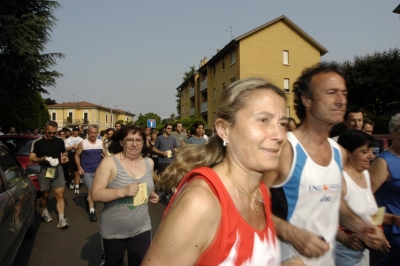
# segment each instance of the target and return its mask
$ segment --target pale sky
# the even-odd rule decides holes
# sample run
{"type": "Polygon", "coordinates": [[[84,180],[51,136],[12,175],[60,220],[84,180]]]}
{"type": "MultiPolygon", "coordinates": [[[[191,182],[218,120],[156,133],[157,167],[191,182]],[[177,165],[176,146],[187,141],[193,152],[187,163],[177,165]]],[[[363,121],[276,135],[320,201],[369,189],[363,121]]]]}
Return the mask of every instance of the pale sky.
{"type": "Polygon", "coordinates": [[[193,0],[60,0],[61,7],[53,13],[59,20],[53,30],[51,42],[47,44],[47,52],[57,52],[64,53],[66,57],[57,61],[56,70],[65,76],[58,79],[56,88],[46,88],[50,92],[42,97],[55,99],[59,103],[71,101],[85,101],[109,107],[118,105],[118,109],[129,111],[137,115],[153,112],[164,118],[176,113],[176,89],[182,82],[183,73],[189,70],[189,66],[199,67],[200,60],[204,57],[211,59],[213,55],[231,41],[231,36],[236,37],[282,15],[286,16],[329,51],[321,60],[342,62],[364,55],[400,47],[400,16],[391,12],[400,4],[400,0],[337,0],[333,1],[313,0],[193,0]]]}

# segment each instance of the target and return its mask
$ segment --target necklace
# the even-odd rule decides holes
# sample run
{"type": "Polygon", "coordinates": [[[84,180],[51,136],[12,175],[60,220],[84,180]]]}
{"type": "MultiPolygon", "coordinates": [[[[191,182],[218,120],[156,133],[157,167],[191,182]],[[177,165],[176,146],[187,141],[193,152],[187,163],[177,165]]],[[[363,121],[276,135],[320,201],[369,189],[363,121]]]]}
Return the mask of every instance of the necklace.
{"type": "Polygon", "coordinates": [[[262,201],[260,198],[261,197],[260,188],[258,187],[255,197],[250,195],[250,193],[242,186],[238,183],[234,181],[228,173],[228,171],[226,167],[225,166],[224,162],[222,162],[222,165],[225,170],[226,174],[229,178],[236,186],[234,186],[237,190],[243,194],[245,194],[249,197],[250,203],[254,206],[256,214],[258,212],[258,208],[260,205],[262,201]],[[253,203],[252,198],[256,199],[257,200],[257,204],[253,203]],[[243,190],[238,189],[237,185],[238,186],[243,190]],[[241,191],[244,190],[245,192],[241,191]]]}
{"type": "Polygon", "coordinates": [[[360,179],[364,176],[363,175],[362,173],[358,175],[354,172],[352,171],[349,165],[348,164],[348,169],[353,176],[355,176],[358,180],[362,180],[360,179]]]}

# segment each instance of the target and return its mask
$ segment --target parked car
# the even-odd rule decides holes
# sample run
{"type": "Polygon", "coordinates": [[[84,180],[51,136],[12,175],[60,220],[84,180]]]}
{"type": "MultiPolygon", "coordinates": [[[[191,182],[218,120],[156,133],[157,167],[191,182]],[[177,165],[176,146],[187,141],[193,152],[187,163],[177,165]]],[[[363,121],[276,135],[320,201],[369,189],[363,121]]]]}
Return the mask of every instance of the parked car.
{"type": "Polygon", "coordinates": [[[36,189],[32,181],[27,175],[40,173],[41,169],[41,165],[28,165],[25,171],[16,158],[3,143],[0,143],[0,234],[1,238],[0,243],[0,265],[12,265],[13,261],[25,236],[33,236],[35,232],[36,198],[36,189]]]}
{"type": "Polygon", "coordinates": [[[380,153],[385,150],[389,147],[391,146],[392,142],[392,138],[390,134],[374,134],[376,135],[372,135],[375,139],[375,147],[379,147],[379,153],[380,153]]]}
{"type": "MultiPolygon", "coordinates": [[[[32,135],[2,135],[0,138],[0,142],[2,142],[18,160],[24,169],[29,165],[37,165],[37,163],[29,163],[29,155],[33,141],[40,137],[32,135]]],[[[38,182],[37,175],[29,175],[30,178],[33,182],[38,192],[40,191],[39,183],[38,182]]]]}

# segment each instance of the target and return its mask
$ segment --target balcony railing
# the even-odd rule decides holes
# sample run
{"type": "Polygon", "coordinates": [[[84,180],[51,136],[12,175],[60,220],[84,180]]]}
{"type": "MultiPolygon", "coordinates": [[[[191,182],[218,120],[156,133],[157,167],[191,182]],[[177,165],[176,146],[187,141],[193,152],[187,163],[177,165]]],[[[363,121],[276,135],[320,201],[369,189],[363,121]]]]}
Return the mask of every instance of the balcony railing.
{"type": "Polygon", "coordinates": [[[64,120],[64,124],[67,125],[87,125],[89,124],[89,120],[81,119],[73,119],[69,117],[65,119],[64,120]]]}
{"type": "Polygon", "coordinates": [[[201,80],[200,87],[200,91],[202,92],[207,89],[207,78],[205,78],[202,82],[201,80]]]}
{"type": "Polygon", "coordinates": [[[191,108],[190,109],[190,116],[194,116],[195,114],[195,108],[193,107],[191,108]]]}
{"type": "Polygon", "coordinates": [[[202,103],[201,104],[201,113],[209,111],[208,110],[208,102],[207,101],[202,103]]]}
{"type": "Polygon", "coordinates": [[[194,87],[190,87],[190,98],[191,98],[195,96],[195,88],[194,87]]]}

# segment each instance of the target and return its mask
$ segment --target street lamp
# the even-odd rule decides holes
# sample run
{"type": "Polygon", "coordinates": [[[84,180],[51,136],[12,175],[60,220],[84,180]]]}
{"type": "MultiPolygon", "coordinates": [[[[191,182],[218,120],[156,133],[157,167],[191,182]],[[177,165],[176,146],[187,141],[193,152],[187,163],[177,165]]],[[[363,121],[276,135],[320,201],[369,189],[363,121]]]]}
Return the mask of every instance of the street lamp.
{"type": "Polygon", "coordinates": [[[113,124],[113,118],[112,120],[113,115],[112,112],[113,108],[117,107],[119,105],[116,105],[110,108],[111,117],[110,120],[110,125],[111,123],[110,127],[113,127],[112,122],[113,124]]]}

